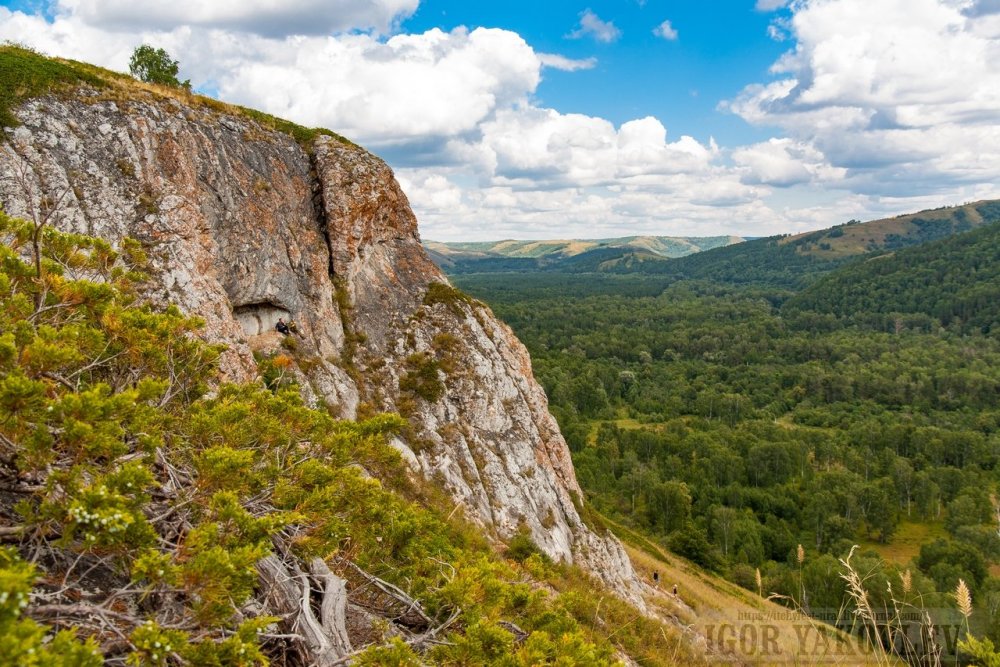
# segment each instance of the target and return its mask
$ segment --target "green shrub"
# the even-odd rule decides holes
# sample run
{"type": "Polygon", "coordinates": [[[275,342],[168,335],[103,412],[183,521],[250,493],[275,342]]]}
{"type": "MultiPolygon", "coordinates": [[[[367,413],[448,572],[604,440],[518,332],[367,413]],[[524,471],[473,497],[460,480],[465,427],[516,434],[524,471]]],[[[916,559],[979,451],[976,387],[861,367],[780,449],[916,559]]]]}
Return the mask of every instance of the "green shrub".
{"type": "Polygon", "coordinates": [[[102,88],[105,84],[101,79],[70,61],[58,61],[44,56],[25,46],[9,43],[0,47],[0,127],[14,127],[20,124],[12,112],[13,108],[25,100],[40,96],[63,87],[83,83],[102,88]]]}
{"type": "Polygon", "coordinates": [[[429,283],[425,294],[423,300],[424,305],[432,306],[439,303],[444,304],[457,316],[462,316],[462,304],[471,307],[477,304],[474,299],[459,290],[444,283],[436,282],[429,283]]]}
{"type": "Polygon", "coordinates": [[[29,595],[37,575],[35,567],[22,561],[11,548],[0,548],[0,664],[28,667],[54,665],[63,665],[75,667],[97,667],[104,664],[96,642],[92,637],[81,643],[72,631],[63,630],[52,636],[46,636],[49,629],[28,618],[23,618],[23,614],[29,603],[29,595]]]}
{"type": "Polygon", "coordinates": [[[420,352],[409,355],[405,361],[406,373],[399,379],[399,390],[417,396],[428,402],[434,403],[445,394],[445,386],[440,377],[440,363],[430,354],[426,352],[420,352]]]}
{"type": "Polygon", "coordinates": [[[546,561],[550,560],[548,556],[542,552],[532,538],[527,530],[522,530],[515,535],[509,542],[505,554],[509,558],[518,562],[522,563],[532,556],[537,556],[546,561]]]}
{"type": "MultiPolygon", "coordinates": [[[[113,629],[130,643],[112,645],[107,661],[131,664],[264,665],[268,653],[285,649],[259,632],[277,619],[254,615],[259,561],[280,545],[283,558],[323,558],[333,566],[349,561],[406,591],[420,602],[434,625],[452,619],[436,648],[417,651],[398,640],[371,649],[358,658],[360,664],[606,664],[615,653],[593,607],[593,581],[546,560],[526,536],[512,543],[513,562],[499,559],[476,529],[459,521],[444,494],[409,482],[400,456],[385,440],[407,426],[398,415],[374,415],[360,422],[339,421],[325,411],[309,409],[295,387],[224,384],[215,369],[219,351],[193,336],[200,323],[172,308],[134,307],[135,253],[114,253],[105,244],[53,231],[45,236],[46,273],[20,259],[29,227],[0,215],[0,305],[10,324],[0,335],[0,451],[8,461],[0,472],[5,484],[39,483],[23,490],[18,523],[10,538],[71,567],[44,574],[63,583],[61,591],[92,590],[86,601],[46,586],[46,603],[89,604],[136,615],[113,629]],[[64,276],[69,265],[93,274],[94,282],[64,276]],[[107,586],[83,580],[92,561],[107,586]],[[528,638],[515,639],[505,620],[523,628],[528,638]]],[[[24,617],[37,572],[9,550],[0,550],[0,664],[91,666],[102,662],[95,639],[80,641],[72,630],[55,631],[24,617]]],[[[408,358],[409,391],[426,400],[438,400],[444,390],[437,361],[429,354],[408,358]]],[[[106,638],[109,620],[85,613],[61,617],[61,623],[106,638]]],[[[608,600],[599,612],[630,628],[639,624],[608,600]]],[[[643,635],[655,643],[677,635],[657,625],[643,635]]],[[[615,637],[640,649],[630,630],[615,637]]],[[[689,655],[675,643],[664,654],[689,655]]]]}

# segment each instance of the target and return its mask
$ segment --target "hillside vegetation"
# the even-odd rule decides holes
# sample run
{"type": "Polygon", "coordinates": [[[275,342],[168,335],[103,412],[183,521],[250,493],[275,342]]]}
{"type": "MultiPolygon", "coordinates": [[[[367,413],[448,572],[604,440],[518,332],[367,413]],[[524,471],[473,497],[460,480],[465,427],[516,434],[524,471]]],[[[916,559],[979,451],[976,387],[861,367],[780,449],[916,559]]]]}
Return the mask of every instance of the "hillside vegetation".
{"type": "Polygon", "coordinates": [[[862,223],[854,221],[825,230],[794,236],[782,236],[759,239],[674,260],[646,263],[636,268],[637,272],[665,277],[674,280],[711,280],[728,284],[751,285],[798,290],[830,272],[860,257],[915,245],[942,238],[1000,220],[1000,202],[986,201],[957,207],[943,208],[911,215],[862,223]]]}
{"type": "Polygon", "coordinates": [[[378,415],[361,422],[342,421],[304,405],[288,373],[294,351],[261,360],[268,385],[221,385],[214,367],[219,350],[197,340],[198,322],[171,308],[159,312],[141,304],[135,294],[146,258],[138,244],[126,240],[118,253],[103,242],[0,216],[0,368],[0,565],[0,665],[96,665],[106,661],[148,665],[248,665],[309,663],[308,614],[295,598],[315,587],[315,618],[328,623],[329,578],[339,575],[347,582],[347,600],[364,627],[353,627],[354,664],[611,664],[621,649],[652,665],[703,661],[675,630],[639,615],[580,572],[547,560],[525,536],[513,540],[504,559],[430,487],[412,480],[386,437],[405,425],[397,415],[378,415]],[[288,580],[306,582],[285,608],[278,593],[288,580]]]}
{"type": "MultiPolygon", "coordinates": [[[[1000,343],[995,336],[998,224],[993,224],[880,257],[828,258],[799,251],[801,240],[764,239],[662,263],[674,273],[590,274],[500,274],[456,276],[458,285],[490,304],[524,340],[571,449],[581,484],[597,509],[751,591],[774,593],[794,608],[837,616],[857,603],[844,583],[845,559],[866,576],[869,603],[891,611],[898,603],[936,610],[931,615],[945,625],[960,581],[969,587],[976,609],[970,620],[972,629],[1000,642],[1000,580],[994,576],[1000,557],[996,500],[1000,478],[1000,343]]],[[[976,204],[984,221],[994,214],[995,203],[976,204]]],[[[944,653],[956,657],[954,641],[944,653]]]]}
{"type": "MultiPolygon", "coordinates": [[[[785,303],[786,312],[809,311],[834,315],[885,329],[898,326],[921,327],[943,326],[967,333],[976,332],[996,335],[1000,330],[1000,224],[991,224],[970,232],[855,263],[817,282],[785,303]]],[[[1000,204],[995,203],[990,206],[1000,215],[1000,204]]]]}

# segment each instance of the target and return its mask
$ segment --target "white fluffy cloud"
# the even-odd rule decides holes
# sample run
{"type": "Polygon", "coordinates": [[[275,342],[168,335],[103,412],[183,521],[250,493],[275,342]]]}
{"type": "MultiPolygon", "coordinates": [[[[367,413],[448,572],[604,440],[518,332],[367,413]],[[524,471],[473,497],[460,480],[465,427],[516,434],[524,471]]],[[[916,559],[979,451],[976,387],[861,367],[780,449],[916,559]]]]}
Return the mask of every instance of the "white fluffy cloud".
{"type": "Polygon", "coordinates": [[[386,31],[397,21],[413,13],[420,0],[173,0],[166,2],[159,0],[57,0],[57,12],[74,16],[91,25],[120,29],[171,30],[181,25],[228,29],[272,36],[296,34],[324,34],[355,29],[386,31]]]}
{"type": "Polygon", "coordinates": [[[587,9],[580,14],[580,22],[579,26],[566,36],[570,38],[577,39],[589,36],[600,42],[609,43],[616,41],[621,35],[621,31],[610,21],[601,20],[591,9],[587,9]]]}
{"type": "Polygon", "coordinates": [[[833,167],[828,164],[824,155],[810,144],[786,138],[773,138],[768,141],[737,149],[733,153],[734,162],[744,168],[743,183],[761,184],[783,187],[812,183],[832,184],[844,178],[847,169],[833,167]]]}
{"type": "Polygon", "coordinates": [[[526,189],[552,189],[572,187],[611,187],[644,184],[662,190],[669,189],[669,184],[661,176],[683,173],[695,179],[705,174],[719,151],[714,145],[707,147],[687,136],[668,144],[666,128],[656,119],[651,117],[626,122],[618,129],[604,119],[578,114],[562,114],[552,109],[522,108],[501,111],[494,120],[483,124],[481,146],[491,158],[488,162],[494,166],[492,175],[496,183],[526,189]]]}
{"type": "Polygon", "coordinates": [[[264,108],[268,112],[312,126],[325,126],[377,146],[440,139],[472,132],[499,108],[508,108],[528,96],[538,84],[542,62],[537,55],[515,32],[478,28],[470,32],[461,27],[447,33],[436,28],[421,34],[401,34],[384,41],[365,35],[297,39],[282,41],[258,39],[221,47],[238,49],[239,67],[223,67],[213,74],[221,98],[264,108]]]}
{"type": "MultiPolygon", "coordinates": [[[[752,123],[781,128],[797,145],[810,146],[825,157],[831,167],[843,170],[844,186],[858,192],[916,196],[929,190],[956,191],[973,183],[1000,182],[1000,34],[990,1],[952,0],[805,0],[795,5],[789,28],[797,45],[772,68],[782,78],[770,84],[749,86],[728,107],[752,123]]],[[[745,165],[755,169],[761,178],[796,178],[788,161],[779,167],[774,154],[753,147],[743,154],[745,165]]],[[[807,169],[810,158],[795,159],[799,169],[807,169]]]]}
{"type": "Polygon", "coordinates": [[[675,40],[679,37],[677,30],[672,25],[671,20],[665,20],[653,29],[653,34],[664,39],[671,41],[675,40]]]}
{"type": "MultiPolygon", "coordinates": [[[[534,94],[547,68],[571,72],[595,67],[597,60],[537,52],[513,31],[480,28],[379,35],[416,9],[418,0],[322,0],[197,3],[181,0],[169,5],[143,0],[59,0],[53,20],[0,8],[0,39],[24,40],[44,51],[125,71],[130,51],[141,42],[162,46],[181,61],[183,77],[226,100],[256,107],[307,125],[329,127],[388,156],[413,204],[426,239],[569,236],[592,237],[645,233],[701,235],[791,232],[1000,194],[1000,21],[996,0],[798,0],[778,20],[793,49],[774,66],[774,79],[750,86],[724,106],[753,124],[775,129],[775,138],[746,146],[722,147],[686,136],[650,115],[618,124],[593,115],[567,113],[540,105],[534,94]]],[[[613,42],[621,31],[587,10],[573,36],[613,42]]],[[[788,4],[779,0],[758,0],[758,9],[770,11],[788,4]]]]}

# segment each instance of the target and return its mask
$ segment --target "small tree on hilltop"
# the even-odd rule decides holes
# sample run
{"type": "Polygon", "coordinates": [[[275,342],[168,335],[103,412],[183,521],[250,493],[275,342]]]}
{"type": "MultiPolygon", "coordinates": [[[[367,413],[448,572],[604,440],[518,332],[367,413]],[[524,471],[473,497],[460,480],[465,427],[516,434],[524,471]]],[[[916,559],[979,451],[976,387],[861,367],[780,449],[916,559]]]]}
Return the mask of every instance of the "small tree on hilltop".
{"type": "Polygon", "coordinates": [[[130,73],[135,77],[145,82],[190,89],[190,79],[180,83],[177,77],[179,69],[178,61],[172,59],[168,53],[162,48],[157,48],[144,44],[134,50],[129,63],[130,73]]]}

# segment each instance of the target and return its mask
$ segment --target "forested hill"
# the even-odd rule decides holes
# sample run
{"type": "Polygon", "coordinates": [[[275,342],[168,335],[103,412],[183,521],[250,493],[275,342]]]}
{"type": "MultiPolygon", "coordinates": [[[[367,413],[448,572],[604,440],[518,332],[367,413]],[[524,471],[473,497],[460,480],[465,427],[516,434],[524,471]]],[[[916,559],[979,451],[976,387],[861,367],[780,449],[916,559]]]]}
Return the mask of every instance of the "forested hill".
{"type": "Polygon", "coordinates": [[[788,242],[785,237],[777,236],[752,241],[668,261],[649,262],[629,268],[619,267],[616,272],[636,272],[644,274],[662,276],[670,281],[693,280],[704,280],[739,285],[763,285],[788,289],[802,288],[817,277],[826,273],[849,261],[849,257],[831,258],[821,258],[805,252],[800,252],[800,247],[809,242],[802,240],[788,242]]]}
{"type": "Polygon", "coordinates": [[[621,268],[633,268],[637,263],[680,257],[743,241],[741,237],[723,235],[710,237],[635,236],[603,239],[537,240],[507,240],[492,242],[445,243],[425,240],[424,246],[437,264],[450,273],[473,273],[541,270],[567,272],[603,271],[621,268]]]}
{"type": "MultiPolygon", "coordinates": [[[[965,332],[1000,333],[1000,224],[995,223],[962,234],[851,264],[820,280],[785,304],[786,313],[808,310],[850,318],[883,327],[899,321],[897,313],[924,316],[906,318],[908,327],[938,324],[965,332]]],[[[988,205],[1000,210],[996,202],[988,205]]]]}
{"type": "Polygon", "coordinates": [[[826,259],[855,256],[881,250],[895,250],[936,240],[967,231],[1000,220],[1000,200],[984,200],[957,206],[939,208],[861,223],[854,221],[824,230],[788,237],[786,242],[797,244],[798,252],[826,259]]]}
{"type": "Polygon", "coordinates": [[[696,279],[744,285],[749,284],[795,289],[806,287],[820,277],[862,255],[882,251],[891,251],[949,237],[1000,220],[1000,201],[994,200],[932,210],[862,223],[853,221],[824,230],[793,236],[778,236],[750,241],[672,260],[647,262],[629,267],[617,266],[614,271],[662,275],[675,280],[696,279]]]}
{"type": "Polygon", "coordinates": [[[563,273],[643,274],[663,277],[667,283],[683,280],[707,280],[739,285],[754,285],[796,290],[806,287],[820,277],[860,256],[877,252],[891,251],[940,239],[1000,220],[1000,201],[982,201],[954,207],[946,207],[862,223],[855,220],[827,229],[791,236],[787,235],[748,240],[733,236],[685,237],[644,236],[594,240],[500,241],[496,242],[444,243],[426,241],[424,245],[434,262],[450,275],[486,273],[563,273]]]}

